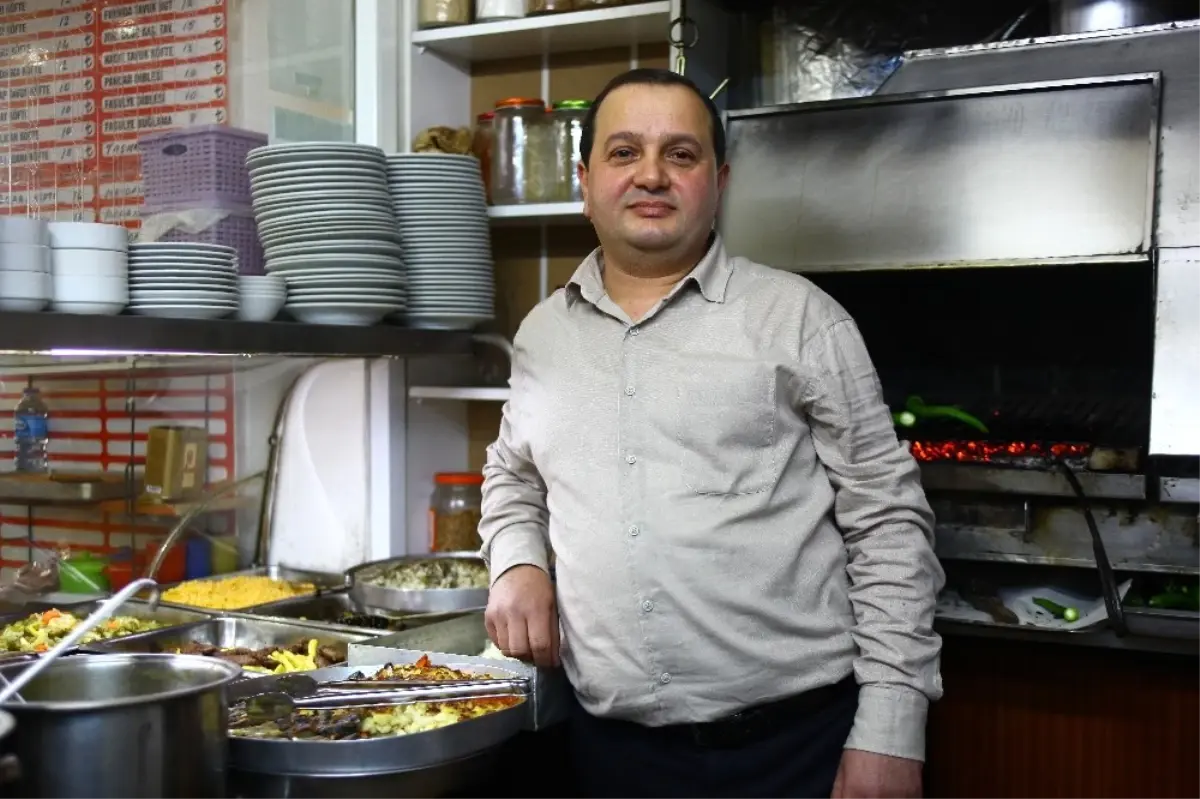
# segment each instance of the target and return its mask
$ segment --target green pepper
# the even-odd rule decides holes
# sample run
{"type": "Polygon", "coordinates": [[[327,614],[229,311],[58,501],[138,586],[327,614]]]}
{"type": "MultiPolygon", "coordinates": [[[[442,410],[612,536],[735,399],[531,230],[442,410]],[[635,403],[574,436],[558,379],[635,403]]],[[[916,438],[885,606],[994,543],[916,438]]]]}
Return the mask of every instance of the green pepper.
{"type": "MultiPolygon", "coordinates": [[[[988,433],[988,426],[963,410],[956,405],[926,405],[924,399],[912,395],[905,404],[905,410],[912,415],[913,423],[920,419],[952,419],[960,421],[969,427],[974,427],[981,433],[988,433]]],[[[906,428],[913,425],[905,425],[906,428]]]]}
{"type": "Polygon", "coordinates": [[[1038,597],[1033,599],[1033,603],[1046,610],[1056,618],[1061,619],[1069,623],[1077,621],[1079,617],[1079,613],[1077,609],[1073,607],[1060,605],[1048,599],[1038,597]]]}
{"type": "Polygon", "coordinates": [[[908,411],[893,412],[893,420],[895,425],[902,427],[910,428],[914,426],[917,420],[916,416],[912,413],[908,411]]]}
{"type": "Polygon", "coordinates": [[[1178,590],[1174,591],[1168,590],[1150,597],[1148,604],[1150,608],[1165,609],[1174,609],[1196,611],[1200,611],[1200,597],[1193,593],[1189,594],[1178,590]]]}

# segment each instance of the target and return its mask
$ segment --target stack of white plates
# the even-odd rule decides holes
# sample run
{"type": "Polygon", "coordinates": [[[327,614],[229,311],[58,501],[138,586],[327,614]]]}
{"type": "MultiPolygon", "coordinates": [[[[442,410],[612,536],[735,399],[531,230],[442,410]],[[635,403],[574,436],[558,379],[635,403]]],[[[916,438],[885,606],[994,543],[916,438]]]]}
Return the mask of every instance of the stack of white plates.
{"type": "Polygon", "coordinates": [[[388,180],[401,238],[408,275],[408,323],[414,327],[448,329],[469,329],[494,318],[494,280],[487,209],[478,160],[471,156],[423,153],[388,156],[388,180]]]}
{"type": "Polygon", "coordinates": [[[128,261],[130,289],[130,311],[139,315],[174,318],[214,319],[230,315],[238,308],[238,273],[236,249],[216,244],[173,242],[130,243],[128,261]]]}
{"type": "Polygon", "coordinates": [[[287,312],[301,321],[322,324],[370,325],[405,309],[405,270],[388,188],[385,156],[379,148],[355,144],[314,142],[310,143],[270,145],[252,150],[247,157],[258,234],[264,247],[267,273],[280,275],[287,285],[287,312]]]}

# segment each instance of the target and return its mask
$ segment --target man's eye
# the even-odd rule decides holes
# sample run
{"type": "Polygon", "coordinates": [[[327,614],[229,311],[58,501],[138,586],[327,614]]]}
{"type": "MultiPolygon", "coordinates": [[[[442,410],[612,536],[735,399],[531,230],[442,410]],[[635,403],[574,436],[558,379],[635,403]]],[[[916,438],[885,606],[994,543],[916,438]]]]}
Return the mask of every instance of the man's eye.
{"type": "Polygon", "coordinates": [[[680,150],[672,152],[671,157],[677,160],[690,161],[695,159],[694,155],[688,151],[684,150],[680,150]]]}
{"type": "Polygon", "coordinates": [[[611,156],[612,158],[621,159],[631,158],[634,154],[630,148],[617,148],[612,151],[611,156]]]}

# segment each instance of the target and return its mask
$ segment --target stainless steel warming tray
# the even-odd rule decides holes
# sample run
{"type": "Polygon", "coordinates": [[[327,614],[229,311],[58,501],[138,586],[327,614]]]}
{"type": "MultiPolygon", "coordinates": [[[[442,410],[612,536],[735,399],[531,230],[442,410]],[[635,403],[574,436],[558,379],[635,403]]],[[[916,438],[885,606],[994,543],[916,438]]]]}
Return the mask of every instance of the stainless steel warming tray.
{"type": "MultiPolygon", "coordinates": [[[[433,769],[448,763],[466,760],[504,743],[520,731],[526,716],[525,701],[511,707],[441,728],[405,735],[339,741],[275,740],[229,737],[229,764],[232,769],[248,773],[300,777],[333,778],[356,778],[433,769]]],[[[320,682],[345,679],[360,671],[364,673],[383,668],[390,659],[385,658],[357,667],[337,667],[321,669],[307,673],[320,682]]],[[[466,663],[440,661],[431,656],[435,665],[447,665],[484,676],[507,677],[522,676],[493,662],[482,668],[466,663]]],[[[231,703],[244,698],[248,690],[261,691],[268,680],[256,680],[233,686],[228,694],[231,703]]],[[[396,664],[415,662],[416,658],[390,658],[396,664]]]]}
{"type": "MultiPolygon", "coordinates": [[[[259,576],[282,581],[301,583],[311,583],[315,590],[311,593],[300,596],[316,596],[328,591],[343,589],[346,585],[346,576],[342,574],[307,571],[274,565],[253,568],[185,581],[164,584],[160,587],[165,591],[187,582],[197,582],[218,581],[243,576],[259,576]]],[[[247,613],[272,602],[235,609],[240,612],[247,613]]],[[[162,605],[184,608],[193,608],[197,607],[164,601],[162,605]]],[[[225,609],[202,608],[212,614],[224,613],[225,609]]]]}
{"type": "Polygon", "coordinates": [[[479,552],[441,552],[421,555],[411,555],[366,563],[349,570],[346,575],[350,585],[350,597],[362,607],[390,612],[423,613],[445,613],[484,609],[487,603],[489,589],[395,589],[372,584],[373,580],[389,569],[406,564],[437,560],[457,560],[483,564],[483,560],[479,552]]]}
{"type": "Polygon", "coordinates": [[[390,612],[385,615],[369,613],[351,598],[348,591],[334,591],[317,595],[301,596],[255,607],[252,611],[230,612],[222,615],[283,619],[296,624],[315,624],[328,628],[369,634],[373,636],[385,635],[458,617],[463,613],[413,614],[390,612]]]}
{"type": "MultiPolygon", "coordinates": [[[[175,630],[182,626],[208,621],[213,618],[213,613],[192,609],[161,604],[152,610],[148,602],[132,599],[120,608],[116,615],[132,617],[145,620],[151,620],[164,624],[163,628],[143,633],[137,633],[109,640],[114,641],[125,641],[175,630]]],[[[74,603],[52,603],[40,601],[26,603],[20,612],[0,615],[0,629],[32,614],[55,609],[73,614],[81,619],[90,615],[102,604],[103,599],[74,603]]],[[[0,659],[19,654],[0,651],[0,659]]],[[[85,647],[76,647],[71,651],[77,651],[85,647]]],[[[105,642],[95,642],[95,647],[105,642]]]]}
{"type": "Polygon", "coordinates": [[[542,729],[565,719],[571,690],[562,669],[542,669],[510,659],[499,660],[480,656],[489,643],[482,612],[476,612],[454,619],[352,644],[349,648],[348,664],[354,666],[385,662],[411,662],[428,653],[434,664],[475,669],[502,668],[529,679],[531,700],[525,728],[535,730],[542,729]]]}
{"type": "Polygon", "coordinates": [[[88,645],[81,649],[90,652],[172,652],[191,643],[205,644],[223,649],[244,648],[255,650],[272,647],[287,647],[316,638],[320,647],[331,647],[339,657],[336,662],[344,662],[348,646],[353,643],[368,640],[371,635],[318,627],[314,625],[301,625],[263,619],[219,617],[186,625],[88,645]]]}

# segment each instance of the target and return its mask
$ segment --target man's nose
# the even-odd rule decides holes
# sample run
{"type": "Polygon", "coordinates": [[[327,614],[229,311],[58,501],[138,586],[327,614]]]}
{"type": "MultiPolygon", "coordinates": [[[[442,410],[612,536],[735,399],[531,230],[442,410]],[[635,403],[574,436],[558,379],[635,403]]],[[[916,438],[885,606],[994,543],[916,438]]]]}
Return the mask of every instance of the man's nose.
{"type": "Polygon", "coordinates": [[[639,161],[635,180],[638,186],[650,190],[659,190],[665,188],[669,183],[669,175],[657,157],[648,157],[639,161]]]}

